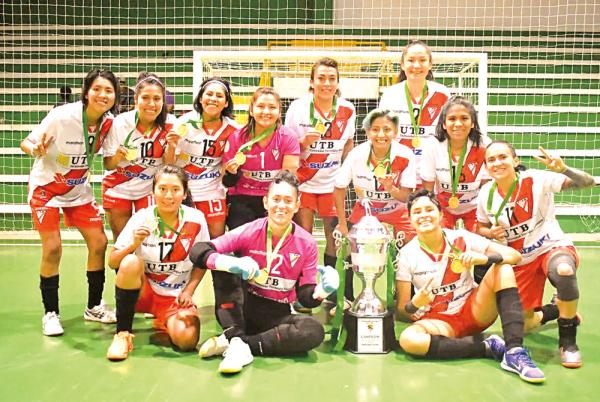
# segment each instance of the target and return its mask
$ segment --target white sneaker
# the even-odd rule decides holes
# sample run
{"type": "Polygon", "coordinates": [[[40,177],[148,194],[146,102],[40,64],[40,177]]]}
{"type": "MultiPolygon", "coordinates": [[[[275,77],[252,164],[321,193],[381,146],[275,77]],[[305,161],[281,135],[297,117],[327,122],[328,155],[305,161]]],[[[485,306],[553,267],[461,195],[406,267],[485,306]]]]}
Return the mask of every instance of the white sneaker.
{"type": "Polygon", "coordinates": [[[107,306],[102,299],[100,304],[91,308],[86,308],[83,316],[85,320],[90,321],[100,322],[105,324],[116,323],[116,316],[115,311],[111,309],[107,306]]]}
{"type": "Polygon", "coordinates": [[[59,315],[52,311],[45,314],[42,320],[43,335],[48,336],[58,336],[63,334],[64,330],[61,324],[59,315]]]}
{"type": "Polygon", "coordinates": [[[244,366],[250,364],[253,360],[253,356],[249,347],[246,343],[239,338],[237,337],[231,339],[228,347],[223,354],[224,358],[220,364],[218,370],[220,373],[231,374],[240,372],[244,366]]]}
{"type": "Polygon", "coordinates": [[[206,358],[218,355],[222,355],[226,351],[229,346],[229,342],[223,333],[219,337],[212,337],[207,340],[200,346],[198,355],[202,358],[206,358]]]}

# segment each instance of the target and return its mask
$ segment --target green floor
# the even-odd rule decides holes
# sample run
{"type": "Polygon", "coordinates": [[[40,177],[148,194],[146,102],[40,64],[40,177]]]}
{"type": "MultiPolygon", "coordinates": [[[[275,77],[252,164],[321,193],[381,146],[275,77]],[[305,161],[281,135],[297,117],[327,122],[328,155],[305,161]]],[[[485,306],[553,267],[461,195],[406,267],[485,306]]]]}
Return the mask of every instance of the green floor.
{"type": "MultiPolygon", "coordinates": [[[[560,367],[556,344],[557,330],[554,324],[527,336],[525,342],[535,360],[545,372],[548,381],[540,386],[527,384],[503,370],[493,360],[464,360],[449,362],[432,362],[415,360],[401,353],[374,355],[333,354],[326,344],[302,358],[258,358],[239,375],[225,378],[216,372],[219,359],[201,360],[193,353],[178,353],[153,336],[150,321],[140,316],[133,322],[136,330],[135,348],[127,361],[111,364],[104,356],[112,337],[113,327],[83,321],[82,315],[87,289],[83,267],[85,249],[79,246],[65,247],[63,254],[60,295],[65,336],[54,338],[43,337],[40,330],[42,310],[38,286],[39,246],[0,246],[0,279],[2,283],[0,347],[2,384],[0,388],[0,401],[222,401],[226,400],[279,401],[394,401],[407,400],[450,401],[577,401],[596,401],[600,371],[600,316],[596,313],[600,308],[600,295],[595,288],[600,279],[595,263],[600,257],[600,248],[582,248],[579,281],[583,301],[579,307],[585,322],[579,329],[579,343],[584,355],[584,367],[576,371],[560,367]]],[[[218,332],[212,312],[212,292],[209,280],[204,280],[197,294],[202,322],[202,340],[218,332]]],[[[108,273],[105,299],[114,306],[113,273],[108,273]]],[[[397,335],[405,324],[397,324],[397,335]]],[[[498,322],[491,331],[499,331],[498,322]]]]}

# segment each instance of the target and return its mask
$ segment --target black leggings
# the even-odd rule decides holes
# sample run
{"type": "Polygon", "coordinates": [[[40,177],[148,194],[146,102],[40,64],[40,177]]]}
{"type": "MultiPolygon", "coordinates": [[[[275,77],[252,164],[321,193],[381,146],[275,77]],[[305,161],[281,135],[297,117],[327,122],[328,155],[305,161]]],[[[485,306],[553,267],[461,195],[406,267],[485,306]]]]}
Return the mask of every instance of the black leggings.
{"type": "MultiPolygon", "coordinates": [[[[215,315],[220,326],[225,330],[228,337],[238,336],[243,333],[244,326],[242,309],[244,296],[243,297],[242,282],[240,277],[227,272],[211,270],[215,300],[215,315]]],[[[244,224],[255,220],[264,217],[266,213],[263,204],[263,197],[259,196],[239,195],[232,195],[227,197],[228,209],[228,215],[226,221],[227,227],[231,230],[244,224]]]]}
{"type": "Polygon", "coordinates": [[[278,302],[247,293],[244,308],[244,312],[246,320],[246,335],[242,337],[249,345],[254,355],[279,356],[285,356],[305,353],[321,344],[324,338],[324,330],[321,324],[312,316],[292,315],[289,304],[278,302]]]}

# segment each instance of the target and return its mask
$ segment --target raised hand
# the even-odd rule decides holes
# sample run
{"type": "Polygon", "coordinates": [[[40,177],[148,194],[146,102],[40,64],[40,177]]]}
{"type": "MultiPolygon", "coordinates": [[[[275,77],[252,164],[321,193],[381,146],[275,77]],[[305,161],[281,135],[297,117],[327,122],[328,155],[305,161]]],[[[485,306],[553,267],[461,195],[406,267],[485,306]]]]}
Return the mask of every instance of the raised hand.
{"type": "Polygon", "coordinates": [[[567,167],[563,160],[558,156],[553,156],[547,153],[547,151],[541,146],[537,149],[542,153],[543,157],[535,156],[534,154],[534,158],[546,166],[550,170],[557,173],[561,173],[565,171],[567,167]]]}
{"type": "Polygon", "coordinates": [[[416,292],[412,299],[412,303],[415,307],[420,308],[429,305],[433,301],[434,297],[432,290],[432,284],[434,277],[430,277],[425,286],[416,292]]]}

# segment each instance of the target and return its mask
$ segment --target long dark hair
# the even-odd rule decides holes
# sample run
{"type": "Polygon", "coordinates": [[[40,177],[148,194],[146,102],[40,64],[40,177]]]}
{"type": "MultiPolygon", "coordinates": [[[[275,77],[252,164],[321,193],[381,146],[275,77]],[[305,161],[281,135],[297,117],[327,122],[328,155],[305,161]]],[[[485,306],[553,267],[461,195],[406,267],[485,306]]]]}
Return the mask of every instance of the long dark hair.
{"type": "Polygon", "coordinates": [[[209,84],[216,83],[222,85],[227,103],[227,105],[221,112],[221,116],[225,116],[231,119],[235,118],[233,112],[234,108],[234,104],[231,93],[231,88],[229,82],[221,78],[217,77],[213,77],[205,79],[201,84],[199,91],[193,102],[193,107],[195,111],[202,115],[203,110],[201,102],[202,96],[206,90],[209,84]]]}
{"type": "MultiPolygon", "coordinates": [[[[403,48],[401,57],[400,62],[401,66],[404,62],[406,53],[412,46],[420,45],[424,47],[429,57],[430,63],[433,62],[431,49],[429,47],[424,41],[418,40],[411,41],[403,48]]],[[[407,78],[406,74],[400,66],[400,70],[398,82],[406,81],[407,78]]],[[[433,80],[434,78],[431,69],[426,76],[426,80],[433,80]]]]}
{"type": "Polygon", "coordinates": [[[447,115],[450,108],[456,105],[464,106],[469,112],[473,126],[470,131],[468,138],[477,146],[481,146],[482,133],[478,121],[478,116],[474,106],[469,100],[461,96],[453,96],[446,102],[441,111],[435,131],[435,136],[438,141],[442,142],[449,138],[447,131],[444,126],[447,115]]]}
{"type": "Polygon", "coordinates": [[[157,117],[156,116],[155,123],[163,130],[164,130],[167,117],[168,113],[168,106],[166,100],[166,90],[165,85],[161,79],[155,74],[143,71],[139,74],[134,89],[135,94],[134,96],[136,99],[143,88],[149,85],[154,85],[158,86],[161,90],[163,103],[161,111],[157,117]]]}
{"type": "Polygon", "coordinates": [[[98,69],[91,69],[83,80],[81,94],[81,100],[86,109],[88,105],[88,100],[87,95],[92,86],[94,81],[99,77],[105,78],[112,84],[115,95],[115,101],[113,105],[106,113],[110,112],[114,115],[118,114],[118,107],[119,103],[120,91],[119,82],[116,76],[110,70],[98,69]]]}
{"type": "MultiPolygon", "coordinates": [[[[338,84],[340,79],[339,74],[339,70],[338,63],[335,59],[328,57],[324,57],[317,60],[313,65],[311,69],[311,81],[315,82],[314,81],[315,76],[317,68],[320,66],[332,67],[336,70],[337,80],[338,84]]],[[[336,93],[337,96],[341,96],[341,92],[338,86],[336,93]]],[[[314,87],[313,89],[312,83],[309,87],[309,92],[314,92],[314,87]]]]}
{"type": "MultiPolygon", "coordinates": [[[[513,145],[507,141],[503,140],[493,140],[486,148],[486,153],[488,152],[487,151],[492,145],[497,144],[502,144],[506,145],[509,149],[513,158],[517,157],[516,151],[513,145]]],[[[515,172],[524,171],[528,168],[519,161],[519,163],[515,168],[515,172]]],[[[487,157],[485,161],[485,162],[487,166],[487,157]]]]}
{"type": "Polygon", "coordinates": [[[242,129],[242,135],[244,138],[248,138],[251,132],[255,131],[255,120],[251,113],[253,107],[258,98],[263,95],[270,95],[274,96],[279,106],[280,113],[276,123],[276,129],[282,125],[281,116],[281,99],[279,94],[273,88],[269,87],[259,87],[254,91],[248,110],[248,122],[242,129]]]}

